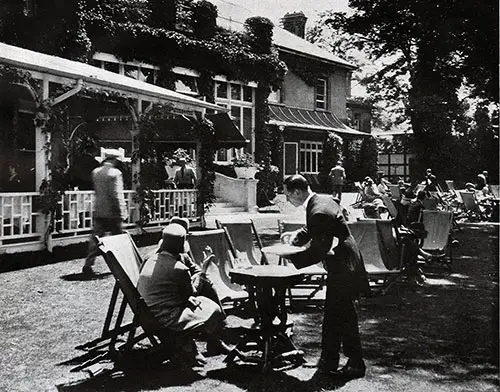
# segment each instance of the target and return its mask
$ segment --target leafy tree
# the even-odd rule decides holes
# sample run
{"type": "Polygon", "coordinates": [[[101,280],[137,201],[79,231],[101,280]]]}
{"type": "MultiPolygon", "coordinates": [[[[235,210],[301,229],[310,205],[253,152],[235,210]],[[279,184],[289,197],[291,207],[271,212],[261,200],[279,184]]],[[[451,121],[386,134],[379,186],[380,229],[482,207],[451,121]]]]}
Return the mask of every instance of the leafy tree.
{"type": "Polygon", "coordinates": [[[452,173],[452,165],[442,164],[454,162],[454,133],[463,113],[463,109],[458,98],[459,89],[466,83],[472,84],[471,93],[480,95],[496,102],[499,98],[492,91],[498,92],[498,75],[491,65],[497,64],[499,46],[495,44],[498,36],[498,25],[495,20],[499,3],[488,0],[474,1],[423,0],[419,1],[379,0],[370,1],[350,0],[349,5],[353,9],[353,14],[326,12],[320,22],[338,32],[350,34],[352,41],[343,47],[353,46],[363,50],[370,60],[381,65],[380,69],[363,80],[368,83],[368,93],[377,100],[382,98],[393,108],[398,108],[398,121],[402,122],[408,117],[415,136],[415,145],[418,161],[444,175],[452,173]],[[480,81],[477,75],[482,72],[486,77],[480,81]]]}

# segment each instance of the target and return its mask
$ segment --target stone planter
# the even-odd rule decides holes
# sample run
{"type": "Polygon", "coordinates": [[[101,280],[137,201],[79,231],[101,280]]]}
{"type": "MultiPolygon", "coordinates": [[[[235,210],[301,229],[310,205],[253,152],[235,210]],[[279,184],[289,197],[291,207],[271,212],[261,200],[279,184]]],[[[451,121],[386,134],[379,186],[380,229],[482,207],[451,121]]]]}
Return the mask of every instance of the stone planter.
{"type": "Polygon", "coordinates": [[[254,167],[234,167],[234,168],[237,178],[244,179],[254,179],[257,172],[258,172],[258,168],[254,167]]]}

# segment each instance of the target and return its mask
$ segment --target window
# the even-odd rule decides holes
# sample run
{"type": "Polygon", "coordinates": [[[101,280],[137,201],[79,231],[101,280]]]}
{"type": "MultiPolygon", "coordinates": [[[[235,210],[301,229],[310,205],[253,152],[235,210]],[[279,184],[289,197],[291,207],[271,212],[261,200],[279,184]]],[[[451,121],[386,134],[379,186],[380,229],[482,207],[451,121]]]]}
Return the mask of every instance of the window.
{"type": "MultiPolygon", "coordinates": [[[[228,82],[220,80],[216,80],[215,87],[215,100],[217,105],[230,108],[230,115],[233,121],[245,138],[249,140],[253,139],[252,135],[255,124],[255,110],[254,106],[255,98],[255,88],[251,85],[244,84],[232,81],[228,82]]],[[[216,154],[216,163],[230,163],[235,155],[237,149],[228,149],[223,153],[220,149],[216,154]]],[[[253,145],[248,145],[245,149],[247,152],[252,153],[254,149],[253,145]]]]}
{"type": "Polygon", "coordinates": [[[316,82],[316,98],[315,96],[316,108],[319,109],[326,110],[327,108],[327,83],[326,79],[318,78],[316,82]]]}
{"type": "Polygon", "coordinates": [[[322,142],[306,141],[300,141],[300,172],[303,173],[317,174],[319,171],[320,164],[322,157],[322,142]]]}

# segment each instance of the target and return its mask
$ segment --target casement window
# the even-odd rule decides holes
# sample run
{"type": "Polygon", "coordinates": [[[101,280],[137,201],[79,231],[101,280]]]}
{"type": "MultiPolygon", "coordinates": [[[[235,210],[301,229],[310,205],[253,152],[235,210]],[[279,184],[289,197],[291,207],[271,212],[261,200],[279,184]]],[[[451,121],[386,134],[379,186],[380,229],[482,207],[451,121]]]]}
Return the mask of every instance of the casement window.
{"type": "Polygon", "coordinates": [[[300,141],[300,172],[303,173],[317,174],[319,171],[320,164],[322,157],[322,143],[313,141],[300,141]]]}
{"type": "MultiPolygon", "coordinates": [[[[255,126],[255,86],[249,84],[245,84],[232,81],[223,80],[222,78],[216,78],[215,83],[215,103],[220,106],[230,108],[230,115],[233,121],[245,138],[251,141],[253,130],[255,126]]],[[[235,149],[222,150],[217,151],[215,161],[220,164],[231,163],[232,159],[236,153],[235,149]]],[[[246,151],[252,154],[254,150],[253,143],[247,147],[246,151]]]]}
{"type": "Polygon", "coordinates": [[[316,81],[315,94],[315,105],[316,109],[326,110],[327,108],[327,80],[322,78],[318,78],[316,81]]]}

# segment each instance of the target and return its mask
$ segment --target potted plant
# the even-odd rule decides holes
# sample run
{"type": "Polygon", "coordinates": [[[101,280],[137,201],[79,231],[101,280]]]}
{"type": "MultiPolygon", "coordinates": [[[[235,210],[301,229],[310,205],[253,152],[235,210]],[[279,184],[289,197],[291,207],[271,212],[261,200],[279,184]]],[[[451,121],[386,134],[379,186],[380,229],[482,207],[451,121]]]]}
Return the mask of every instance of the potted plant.
{"type": "Polygon", "coordinates": [[[247,153],[242,153],[232,158],[232,165],[235,171],[237,178],[251,179],[255,179],[255,174],[259,171],[260,165],[254,162],[254,158],[251,154],[247,153]]]}

